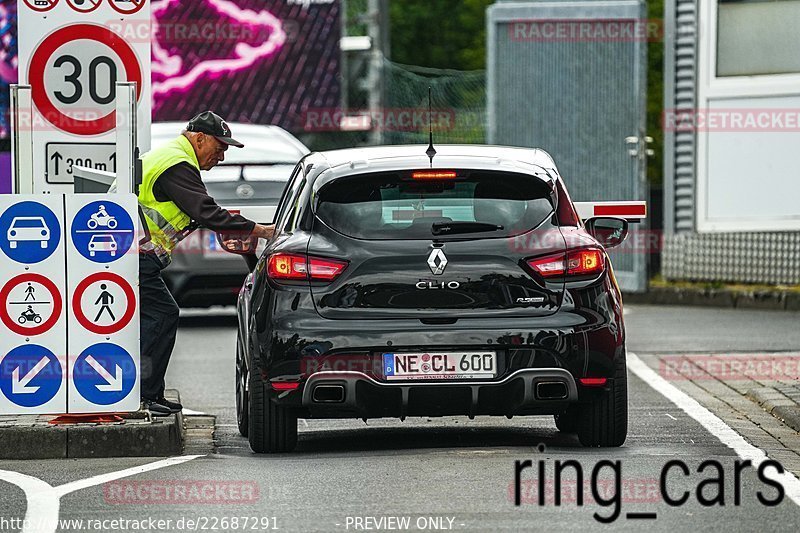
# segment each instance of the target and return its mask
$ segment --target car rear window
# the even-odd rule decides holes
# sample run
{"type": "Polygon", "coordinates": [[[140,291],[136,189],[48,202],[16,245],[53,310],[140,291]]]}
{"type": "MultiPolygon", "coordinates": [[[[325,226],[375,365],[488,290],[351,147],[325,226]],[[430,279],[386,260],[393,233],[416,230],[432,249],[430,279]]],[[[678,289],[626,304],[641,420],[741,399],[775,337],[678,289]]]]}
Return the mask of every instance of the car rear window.
{"type": "Polygon", "coordinates": [[[453,233],[450,238],[495,238],[519,234],[539,226],[553,211],[550,186],[536,177],[520,174],[484,171],[456,171],[456,179],[414,179],[410,172],[370,174],[339,178],[324,186],[319,192],[316,213],[318,218],[336,231],[351,237],[363,239],[429,239],[433,237],[432,228],[435,223],[448,222],[462,222],[495,224],[504,228],[492,231],[453,233]]]}

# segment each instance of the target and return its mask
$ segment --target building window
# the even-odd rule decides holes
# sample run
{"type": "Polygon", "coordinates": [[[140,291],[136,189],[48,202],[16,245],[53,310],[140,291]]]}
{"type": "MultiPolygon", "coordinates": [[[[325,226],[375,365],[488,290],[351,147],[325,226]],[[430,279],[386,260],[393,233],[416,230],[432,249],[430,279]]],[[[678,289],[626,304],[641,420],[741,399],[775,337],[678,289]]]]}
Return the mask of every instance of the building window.
{"type": "Polygon", "coordinates": [[[800,0],[718,0],[717,77],[800,73],[800,39],[797,32],[800,27],[800,0]]]}

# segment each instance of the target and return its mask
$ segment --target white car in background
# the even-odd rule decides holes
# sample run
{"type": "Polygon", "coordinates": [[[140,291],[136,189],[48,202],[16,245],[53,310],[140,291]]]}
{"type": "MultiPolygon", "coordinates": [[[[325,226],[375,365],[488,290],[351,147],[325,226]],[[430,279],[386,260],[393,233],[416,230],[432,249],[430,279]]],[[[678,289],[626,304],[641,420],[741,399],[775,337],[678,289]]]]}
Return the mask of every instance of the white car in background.
{"type": "MultiPolygon", "coordinates": [[[[202,171],[201,175],[210,195],[222,206],[259,223],[271,223],[279,200],[297,162],[310,150],[290,133],[277,126],[229,123],[233,136],[244,144],[244,148],[231,147],[226,151],[224,162],[209,171],[202,171]]],[[[201,229],[193,233],[174,250],[172,263],[162,274],[177,303],[182,307],[208,307],[212,305],[234,305],[243,280],[249,271],[246,262],[236,255],[225,252],[218,248],[214,232],[201,229]]],[[[151,124],[151,146],[154,148],[177,137],[185,127],[185,123],[165,122],[151,124]]]]}

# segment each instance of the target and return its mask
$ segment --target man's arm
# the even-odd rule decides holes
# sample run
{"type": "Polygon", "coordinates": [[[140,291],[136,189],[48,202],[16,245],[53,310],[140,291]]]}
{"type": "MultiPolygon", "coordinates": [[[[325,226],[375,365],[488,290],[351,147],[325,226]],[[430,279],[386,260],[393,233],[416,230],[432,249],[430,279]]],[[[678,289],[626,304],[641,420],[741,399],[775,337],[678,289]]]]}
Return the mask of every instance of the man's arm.
{"type": "Polygon", "coordinates": [[[172,200],[181,210],[201,225],[215,231],[236,232],[263,238],[270,239],[274,233],[272,225],[267,226],[258,224],[240,215],[232,213],[220,206],[216,202],[208,193],[198,171],[190,165],[185,163],[179,163],[165,171],[158,179],[153,190],[157,200],[162,201],[172,200]]]}

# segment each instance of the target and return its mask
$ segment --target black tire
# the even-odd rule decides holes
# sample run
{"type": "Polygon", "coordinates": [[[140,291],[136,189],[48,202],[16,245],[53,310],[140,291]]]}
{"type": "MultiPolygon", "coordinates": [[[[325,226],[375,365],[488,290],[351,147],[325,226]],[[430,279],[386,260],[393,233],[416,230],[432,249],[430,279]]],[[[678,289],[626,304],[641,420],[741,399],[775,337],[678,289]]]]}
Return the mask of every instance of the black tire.
{"type": "Polygon", "coordinates": [[[617,359],[614,380],[598,399],[590,403],[582,404],[580,407],[577,432],[580,443],[586,447],[618,447],[624,443],[627,435],[628,409],[627,394],[627,371],[624,350],[617,359]]]}
{"type": "Polygon", "coordinates": [[[289,409],[276,403],[273,398],[274,392],[268,384],[262,381],[260,371],[253,365],[250,374],[248,439],[252,450],[257,453],[280,453],[292,451],[296,447],[298,433],[297,416],[289,409]]]}
{"type": "Polygon", "coordinates": [[[237,334],[236,371],[236,404],[237,424],[239,432],[243,437],[248,437],[249,415],[249,397],[247,389],[248,372],[243,359],[244,355],[240,340],[237,334]]]}
{"type": "Polygon", "coordinates": [[[573,434],[577,432],[579,421],[578,405],[571,405],[564,413],[555,415],[554,416],[555,425],[560,432],[573,434]]]}

